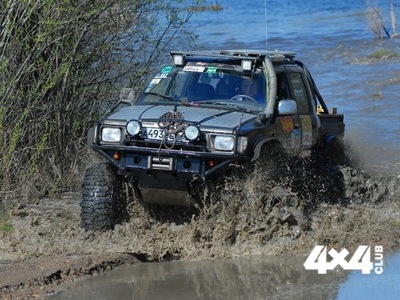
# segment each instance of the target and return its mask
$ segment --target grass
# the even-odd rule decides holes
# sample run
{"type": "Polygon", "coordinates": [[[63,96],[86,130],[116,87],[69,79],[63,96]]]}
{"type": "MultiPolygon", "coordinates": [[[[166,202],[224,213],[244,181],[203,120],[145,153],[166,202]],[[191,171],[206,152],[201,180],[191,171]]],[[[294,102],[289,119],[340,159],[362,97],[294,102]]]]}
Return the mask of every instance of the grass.
{"type": "Polygon", "coordinates": [[[400,221],[393,221],[391,224],[393,227],[398,228],[400,229],[400,221]]]}
{"type": "Polygon", "coordinates": [[[383,60],[383,59],[387,59],[395,57],[397,57],[399,54],[394,51],[389,49],[385,49],[381,48],[382,49],[378,49],[371,53],[369,56],[371,58],[383,60]]]}
{"type": "Polygon", "coordinates": [[[379,61],[383,61],[391,59],[396,59],[400,58],[400,52],[390,49],[379,48],[368,55],[364,57],[360,58],[354,58],[352,62],[354,64],[368,64],[379,61]]]}
{"type": "Polygon", "coordinates": [[[13,230],[13,226],[9,223],[9,220],[7,216],[4,212],[2,214],[0,211],[0,233],[7,233],[12,231],[13,230]]]}

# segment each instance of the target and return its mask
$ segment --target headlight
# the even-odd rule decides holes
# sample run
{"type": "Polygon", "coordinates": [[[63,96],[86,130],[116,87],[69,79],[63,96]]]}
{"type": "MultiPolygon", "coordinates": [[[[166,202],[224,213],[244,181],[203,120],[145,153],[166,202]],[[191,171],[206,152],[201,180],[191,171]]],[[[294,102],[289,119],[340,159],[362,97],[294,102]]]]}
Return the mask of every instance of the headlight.
{"type": "Polygon", "coordinates": [[[103,142],[117,143],[121,141],[122,137],[122,133],[120,128],[112,127],[103,127],[101,133],[101,138],[103,142]]]}
{"type": "Polygon", "coordinates": [[[131,120],[133,121],[128,122],[126,126],[127,133],[133,136],[137,135],[140,131],[141,127],[139,123],[137,121],[131,120]]]}
{"type": "Polygon", "coordinates": [[[192,141],[198,138],[200,133],[198,128],[196,126],[190,125],[185,130],[185,134],[186,138],[192,141]]]}
{"type": "Polygon", "coordinates": [[[215,150],[226,151],[232,151],[234,148],[234,138],[233,136],[229,136],[217,135],[214,139],[214,148],[215,150]]]}

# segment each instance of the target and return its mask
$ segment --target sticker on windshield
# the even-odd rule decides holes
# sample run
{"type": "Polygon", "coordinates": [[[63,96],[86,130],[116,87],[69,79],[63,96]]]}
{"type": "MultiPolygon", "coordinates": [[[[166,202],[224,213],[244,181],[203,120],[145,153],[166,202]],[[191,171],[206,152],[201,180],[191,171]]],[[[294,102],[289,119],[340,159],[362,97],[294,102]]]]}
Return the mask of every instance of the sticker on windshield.
{"type": "Polygon", "coordinates": [[[161,80],[161,78],[155,78],[151,80],[150,84],[155,84],[155,85],[159,83],[161,80]]]}
{"type": "Polygon", "coordinates": [[[162,79],[167,78],[168,73],[167,75],[167,73],[163,74],[159,74],[155,75],[154,79],[162,79]]]}
{"type": "Polygon", "coordinates": [[[161,70],[162,75],[163,74],[167,74],[171,72],[172,71],[172,67],[171,66],[167,66],[165,67],[161,70]]]}
{"type": "Polygon", "coordinates": [[[153,78],[149,84],[146,88],[145,92],[148,92],[152,90],[156,85],[160,83],[161,79],[162,78],[153,78]]]}
{"type": "Polygon", "coordinates": [[[192,72],[204,72],[205,68],[206,67],[200,66],[185,66],[183,70],[183,71],[192,72]]]}
{"type": "Polygon", "coordinates": [[[208,67],[206,73],[210,73],[213,74],[217,72],[217,68],[215,67],[208,67]]]}

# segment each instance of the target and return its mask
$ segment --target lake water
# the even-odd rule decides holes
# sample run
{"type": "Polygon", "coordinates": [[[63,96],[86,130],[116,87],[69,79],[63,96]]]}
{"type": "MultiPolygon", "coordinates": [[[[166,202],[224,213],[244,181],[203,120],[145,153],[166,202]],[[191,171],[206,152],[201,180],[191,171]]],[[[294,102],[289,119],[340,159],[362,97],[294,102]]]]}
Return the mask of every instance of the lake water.
{"type": "MultiPolygon", "coordinates": [[[[373,167],[383,169],[395,168],[396,173],[400,171],[400,114],[398,110],[400,89],[400,39],[391,39],[375,40],[368,24],[366,0],[349,1],[341,0],[334,1],[322,0],[309,1],[261,0],[237,1],[219,0],[210,2],[220,4],[224,10],[217,12],[208,11],[193,16],[190,26],[198,35],[198,41],[207,49],[233,49],[241,48],[248,49],[287,50],[296,51],[298,59],[306,63],[329,107],[335,106],[345,117],[347,140],[363,159],[372,162],[373,167]],[[398,54],[397,58],[382,62],[365,63],[364,58],[381,49],[398,54]]],[[[390,28],[390,1],[373,1],[379,4],[387,28],[390,28]]],[[[400,18],[400,6],[397,2],[394,13],[400,18]]]]}
{"type": "Polygon", "coordinates": [[[372,38],[364,15],[366,10],[365,0],[347,1],[343,0],[333,1],[326,1],[322,0],[310,1],[295,0],[289,1],[281,0],[260,0],[238,1],[220,0],[218,1],[210,1],[221,5],[223,10],[216,12],[207,12],[195,15],[191,21],[199,37],[199,42],[214,48],[252,48],[273,50],[287,48],[299,50],[310,49],[319,44],[324,43],[332,44],[335,38],[343,39],[364,38],[372,38]]]}

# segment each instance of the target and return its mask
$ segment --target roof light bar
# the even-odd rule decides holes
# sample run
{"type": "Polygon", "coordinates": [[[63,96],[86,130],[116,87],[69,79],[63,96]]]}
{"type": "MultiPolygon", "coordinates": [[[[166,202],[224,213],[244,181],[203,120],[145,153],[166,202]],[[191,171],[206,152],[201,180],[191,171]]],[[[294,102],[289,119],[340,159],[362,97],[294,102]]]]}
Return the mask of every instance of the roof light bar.
{"type": "Polygon", "coordinates": [[[252,60],[242,60],[241,63],[242,69],[245,71],[250,71],[252,70],[252,66],[253,62],[252,60]]]}
{"type": "Polygon", "coordinates": [[[173,58],[174,64],[179,66],[184,64],[184,56],[182,55],[174,55],[173,58]]]}

